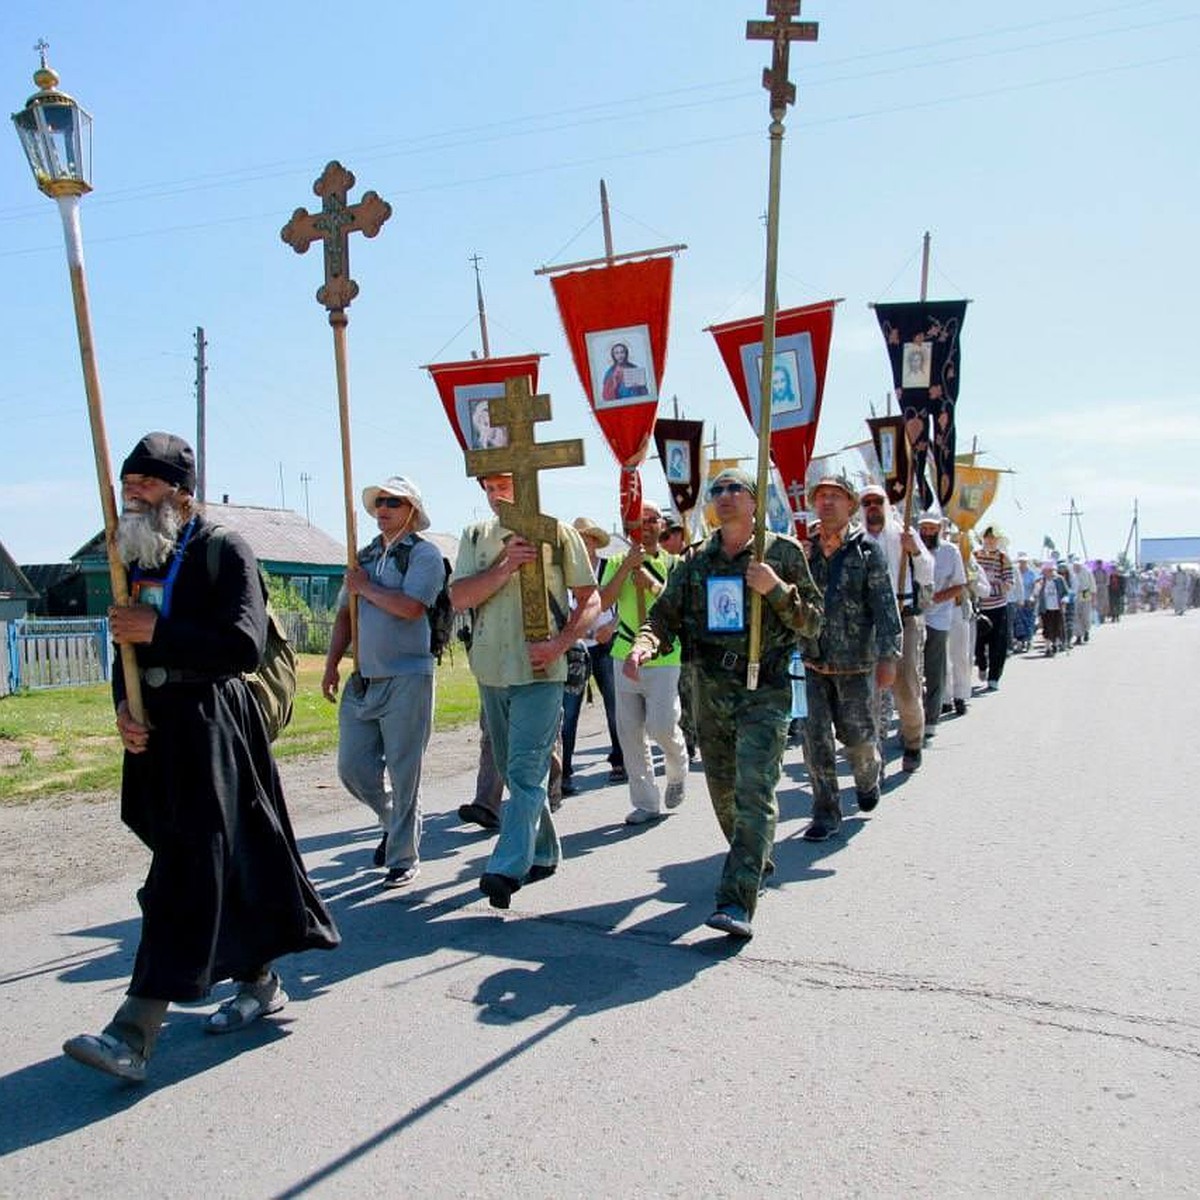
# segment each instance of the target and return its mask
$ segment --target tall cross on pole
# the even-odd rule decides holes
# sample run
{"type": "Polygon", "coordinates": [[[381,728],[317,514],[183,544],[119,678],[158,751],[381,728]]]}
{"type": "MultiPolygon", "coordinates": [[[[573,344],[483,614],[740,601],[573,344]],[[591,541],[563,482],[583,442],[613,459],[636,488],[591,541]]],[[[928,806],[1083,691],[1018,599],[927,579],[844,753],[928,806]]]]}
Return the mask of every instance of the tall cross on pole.
{"type": "MultiPolygon", "coordinates": [[[[346,346],[347,307],[360,291],[357,284],[349,275],[349,235],[357,230],[367,237],[375,237],[392,213],[391,206],[374,191],[368,191],[357,205],[346,202],[348,193],[355,183],[355,176],[337,161],[330,161],[312,187],[315,194],[322,199],[322,209],[316,215],[298,207],[281,231],[282,240],[302,255],[315,240],[324,242],[325,281],[315,294],[318,302],[327,308],[333,331],[341,439],[348,570],[357,568],[355,507],[353,497],[346,346]]],[[[352,651],[356,671],[358,667],[357,597],[351,592],[349,600],[352,651]]]]}
{"type": "MultiPolygon", "coordinates": [[[[558,521],[540,511],[539,470],[584,465],[584,452],[581,438],[537,444],[534,437],[534,424],[551,419],[550,395],[531,393],[528,376],[506,379],[504,397],[490,400],[489,411],[493,425],[503,425],[507,431],[507,446],[466,452],[467,474],[477,476],[512,473],[514,502],[499,502],[497,516],[504,526],[531,542],[548,544],[557,549],[558,521]]],[[[551,635],[547,596],[544,558],[540,556],[519,569],[525,638],[530,641],[544,640],[551,635]]]]}
{"type": "MultiPolygon", "coordinates": [[[[756,515],[753,556],[761,563],[765,546],[767,495],[770,475],[771,385],[777,306],[778,247],[782,145],[786,108],[795,103],[796,89],[788,77],[790,45],[794,41],[817,41],[818,23],[793,21],[800,11],[800,0],[766,0],[766,12],[771,19],[747,21],[746,39],[772,41],[772,60],[770,68],[764,68],[762,80],[770,95],[770,147],[763,343],[763,362],[759,409],[756,515]]],[[[749,691],[757,689],[761,648],[762,597],[751,590],[747,685],[749,691]]]]}

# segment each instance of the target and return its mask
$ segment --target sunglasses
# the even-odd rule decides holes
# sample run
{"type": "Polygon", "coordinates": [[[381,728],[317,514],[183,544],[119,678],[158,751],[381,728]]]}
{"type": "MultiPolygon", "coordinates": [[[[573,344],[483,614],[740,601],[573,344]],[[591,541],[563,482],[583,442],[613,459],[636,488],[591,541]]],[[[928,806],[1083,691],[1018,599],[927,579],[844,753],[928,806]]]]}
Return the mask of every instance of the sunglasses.
{"type": "Polygon", "coordinates": [[[861,505],[864,507],[882,507],[884,502],[882,498],[876,497],[868,497],[861,500],[861,505]]]}
{"type": "Polygon", "coordinates": [[[724,494],[737,495],[747,490],[744,485],[738,482],[730,482],[725,484],[719,484],[712,486],[709,490],[709,496],[714,499],[724,494]]]}
{"type": "Polygon", "coordinates": [[[411,502],[405,498],[380,495],[375,498],[374,505],[376,509],[384,507],[391,509],[397,509],[411,502]]]}

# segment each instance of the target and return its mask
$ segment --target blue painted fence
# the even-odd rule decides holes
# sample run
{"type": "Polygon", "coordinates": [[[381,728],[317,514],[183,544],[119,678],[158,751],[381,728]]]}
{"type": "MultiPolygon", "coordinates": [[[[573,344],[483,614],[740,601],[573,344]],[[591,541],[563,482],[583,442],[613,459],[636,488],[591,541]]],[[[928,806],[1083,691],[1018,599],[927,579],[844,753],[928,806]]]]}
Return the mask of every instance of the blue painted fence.
{"type": "Polygon", "coordinates": [[[38,689],[77,686],[107,682],[110,678],[111,649],[107,617],[70,619],[24,619],[8,622],[6,628],[7,690],[15,691],[21,688],[38,689]]]}

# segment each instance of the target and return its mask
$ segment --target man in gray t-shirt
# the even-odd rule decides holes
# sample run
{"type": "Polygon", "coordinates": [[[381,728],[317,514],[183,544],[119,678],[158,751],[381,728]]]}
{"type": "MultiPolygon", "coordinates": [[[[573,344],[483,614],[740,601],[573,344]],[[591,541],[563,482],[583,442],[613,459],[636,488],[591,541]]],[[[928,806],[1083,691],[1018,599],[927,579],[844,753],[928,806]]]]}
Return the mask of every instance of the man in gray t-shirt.
{"type": "Polygon", "coordinates": [[[322,685],[323,696],[333,702],[339,687],[339,664],[350,642],[349,591],[358,596],[358,670],[350,676],[339,707],[338,773],[346,789],[375,812],[383,829],[383,838],[375,853],[375,865],[387,868],[385,887],[403,887],[418,876],[421,821],[419,790],[422,757],[432,730],[435,661],[430,651],[430,627],[427,615],[446,577],[441,552],[434,544],[415,535],[430,526],[418,487],[410,480],[396,475],[363,491],[363,504],[379,525],[379,534],[359,555],[359,566],[347,575],[333,629],[322,685]]]}

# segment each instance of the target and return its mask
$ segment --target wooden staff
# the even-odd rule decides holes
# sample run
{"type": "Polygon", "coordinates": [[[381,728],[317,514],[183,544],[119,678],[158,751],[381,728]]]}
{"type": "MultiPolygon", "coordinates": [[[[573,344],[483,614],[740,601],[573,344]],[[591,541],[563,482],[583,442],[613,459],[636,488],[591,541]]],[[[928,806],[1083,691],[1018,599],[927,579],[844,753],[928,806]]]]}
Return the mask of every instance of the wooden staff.
{"type": "MultiPolygon", "coordinates": [[[[782,146],[786,108],[795,101],[795,87],[787,77],[791,41],[817,41],[818,25],[814,22],[794,22],[790,19],[800,13],[800,0],[767,0],[766,8],[771,21],[748,20],[746,36],[748,40],[770,40],[773,44],[772,65],[763,71],[763,85],[770,92],[770,148],[762,367],[759,404],[755,526],[753,554],[755,562],[762,562],[765,546],[767,497],[770,470],[771,398],[777,304],[778,241],[782,146]]],[[[757,690],[762,636],[762,596],[753,590],[750,595],[747,689],[757,690]]]]}
{"type": "MultiPolygon", "coordinates": [[[[342,459],[348,573],[357,568],[356,510],[353,493],[346,342],[347,308],[359,291],[357,283],[349,275],[349,234],[358,230],[374,238],[393,211],[374,191],[368,191],[358,204],[347,204],[348,190],[354,186],[355,176],[336,161],[331,161],[313,185],[313,192],[322,199],[322,211],[314,215],[298,207],[280,233],[283,241],[303,254],[314,241],[321,240],[324,245],[325,282],[315,295],[319,303],[326,307],[333,333],[342,459]]],[[[354,670],[358,670],[358,642],[357,595],[347,594],[354,670]]]]}
{"type": "MultiPolygon", "coordinates": [[[[908,453],[908,468],[902,534],[908,530],[912,514],[915,461],[912,442],[908,432],[907,419],[902,422],[908,453]]],[[[927,230],[923,237],[920,291],[920,299],[923,303],[927,298],[931,236],[927,230]]],[[[897,601],[904,594],[909,556],[902,545],[896,585],[897,601]]]]}
{"type": "MultiPolygon", "coordinates": [[[[90,310],[84,270],[78,195],[60,195],[55,197],[62,217],[94,458],[104,524],[104,536],[113,600],[117,606],[127,606],[130,602],[127,572],[118,550],[116,540],[118,518],[99,378],[91,329],[90,310]]],[[[120,644],[119,653],[124,679],[126,701],[130,717],[139,724],[145,724],[146,720],[135,647],[131,644],[120,644]]]]}

